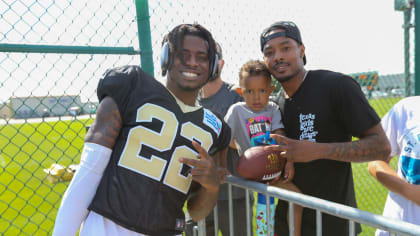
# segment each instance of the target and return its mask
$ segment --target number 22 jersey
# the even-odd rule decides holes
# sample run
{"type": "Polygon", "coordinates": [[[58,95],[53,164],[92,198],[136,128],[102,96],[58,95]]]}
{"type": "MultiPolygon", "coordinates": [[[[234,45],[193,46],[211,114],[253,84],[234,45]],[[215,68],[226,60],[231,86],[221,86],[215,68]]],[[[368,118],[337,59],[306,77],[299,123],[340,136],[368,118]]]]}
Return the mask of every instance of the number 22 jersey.
{"type": "Polygon", "coordinates": [[[190,192],[192,179],[189,173],[190,167],[179,162],[179,157],[196,158],[197,152],[192,145],[193,140],[197,141],[211,155],[227,147],[230,141],[230,128],[218,117],[208,110],[201,107],[190,107],[180,102],[159,82],[136,66],[126,66],[107,71],[100,80],[97,90],[99,101],[108,96],[112,97],[117,104],[123,123],[120,133],[112,152],[111,159],[105,171],[89,209],[105,217],[126,228],[143,234],[154,235],[172,235],[181,233],[184,226],[184,219],[183,206],[190,192]]]}

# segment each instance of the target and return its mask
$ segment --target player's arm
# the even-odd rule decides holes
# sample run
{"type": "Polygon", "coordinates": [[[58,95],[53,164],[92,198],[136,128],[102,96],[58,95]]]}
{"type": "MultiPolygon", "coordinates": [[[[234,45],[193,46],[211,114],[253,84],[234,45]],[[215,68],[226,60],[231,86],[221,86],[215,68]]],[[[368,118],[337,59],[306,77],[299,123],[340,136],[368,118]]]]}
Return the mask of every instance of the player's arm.
{"type": "Polygon", "coordinates": [[[396,171],[390,166],[388,162],[382,161],[373,161],[368,164],[369,173],[383,185],[391,191],[395,193],[399,194],[407,199],[412,201],[420,206],[420,198],[417,196],[420,196],[420,185],[414,185],[406,182],[403,178],[399,177],[396,171]]]}
{"type": "MultiPolygon", "coordinates": [[[[237,132],[236,122],[239,118],[237,116],[237,112],[234,111],[236,111],[238,106],[235,104],[234,104],[230,106],[224,118],[224,120],[231,129],[231,140],[229,144],[229,147],[233,149],[238,149],[237,147],[235,138],[238,132],[237,132]]],[[[240,87],[239,90],[241,90],[240,87]]]]}
{"type": "Polygon", "coordinates": [[[380,124],[379,123],[363,132],[359,140],[339,143],[317,143],[305,140],[295,140],[287,138],[282,135],[272,134],[271,137],[276,139],[278,145],[268,146],[265,148],[282,151],[282,156],[283,156],[296,162],[307,162],[319,159],[330,159],[339,161],[354,162],[363,162],[377,160],[386,160],[390,153],[391,148],[388,140],[380,124]]]}
{"type": "Polygon", "coordinates": [[[231,173],[228,171],[227,166],[227,156],[228,148],[224,148],[224,149],[218,152],[213,156],[212,155],[213,160],[215,160],[217,164],[218,174],[219,174],[220,184],[223,184],[226,180],[226,175],[230,175],[231,173]]]}
{"type": "Polygon", "coordinates": [[[110,159],[111,154],[122,125],[122,120],[115,102],[111,97],[105,97],[100,103],[98,107],[95,119],[85,138],[85,144],[81,156],[80,165],[64,195],[57,215],[54,227],[53,235],[75,235],[81,224],[88,215],[88,207],[94,196],[105,169],[110,159]]]}
{"type": "MultiPolygon", "coordinates": [[[[197,142],[193,141],[193,146],[199,153],[197,157],[199,160],[190,159],[186,158],[180,158],[180,162],[188,165],[192,166],[191,173],[193,181],[201,185],[199,188],[193,188],[192,192],[187,202],[187,208],[189,213],[194,221],[198,221],[206,217],[214,207],[216,203],[218,195],[220,181],[216,165],[212,157],[211,158],[204,148],[200,146],[197,142]]],[[[225,153],[226,156],[226,151],[221,151],[225,153]]]]}
{"type": "Polygon", "coordinates": [[[110,149],[114,147],[122,125],[122,121],[117,105],[114,100],[110,97],[105,97],[101,102],[98,107],[96,118],[91,126],[88,131],[85,138],[85,142],[95,143],[106,147],[110,149]]]}

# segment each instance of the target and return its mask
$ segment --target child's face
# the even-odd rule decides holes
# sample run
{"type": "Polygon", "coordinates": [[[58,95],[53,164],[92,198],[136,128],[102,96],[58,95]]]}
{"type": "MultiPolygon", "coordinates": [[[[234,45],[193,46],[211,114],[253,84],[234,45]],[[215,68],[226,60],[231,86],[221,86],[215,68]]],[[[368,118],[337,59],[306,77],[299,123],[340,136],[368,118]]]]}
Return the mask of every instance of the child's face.
{"type": "Polygon", "coordinates": [[[241,84],[242,95],[246,104],[254,111],[257,112],[263,109],[267,104],[269,100],[269,97],[274,88],[271,83],[271,78],[268,78],[262,75],[257,75],[255,76],[250,76],[244,79],[241,84]]]}

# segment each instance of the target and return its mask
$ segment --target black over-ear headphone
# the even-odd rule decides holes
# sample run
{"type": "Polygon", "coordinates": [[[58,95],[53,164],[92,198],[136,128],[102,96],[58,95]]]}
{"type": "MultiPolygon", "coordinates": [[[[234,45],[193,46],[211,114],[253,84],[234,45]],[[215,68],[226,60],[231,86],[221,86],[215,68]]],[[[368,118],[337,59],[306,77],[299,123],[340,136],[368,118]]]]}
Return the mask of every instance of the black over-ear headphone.
{"type": "MultiPolygon", "coordinates": [[[[166,40],[163,44],[161,52],[161,56],[160,60],[161,66],[162,76],[165,76],[168,70],[172,64],[173,62],[173,53],[170,51],[169,44],[166,40]]],[[[213,63],[210,63],[210,68],[211,66],[209,80],[214,80],[218,75],[218,63],[219,57],[217,53],[215,53],[215,57],[213,63]]]]}

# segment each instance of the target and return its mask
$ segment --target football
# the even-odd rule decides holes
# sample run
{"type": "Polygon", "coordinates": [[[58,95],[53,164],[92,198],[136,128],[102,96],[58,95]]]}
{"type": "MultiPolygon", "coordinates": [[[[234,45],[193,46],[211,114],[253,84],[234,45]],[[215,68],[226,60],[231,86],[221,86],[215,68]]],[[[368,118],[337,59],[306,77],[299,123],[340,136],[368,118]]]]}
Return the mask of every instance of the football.
{"type": "Polygon", "coordinates": [[[280,157],[280,151],[268,151],[264,150],[264,146],[256,146],[250,148],[246,150],[240,158],[238,162],[237,169],[238,174],[243,178],[250,180],[261,182],[269,181],[281,175],[283,170],[286,163],[286,158],[280,157]]]}

